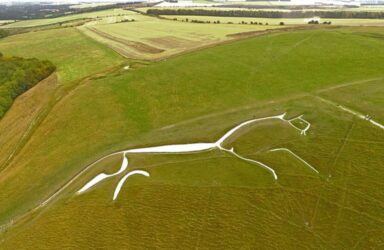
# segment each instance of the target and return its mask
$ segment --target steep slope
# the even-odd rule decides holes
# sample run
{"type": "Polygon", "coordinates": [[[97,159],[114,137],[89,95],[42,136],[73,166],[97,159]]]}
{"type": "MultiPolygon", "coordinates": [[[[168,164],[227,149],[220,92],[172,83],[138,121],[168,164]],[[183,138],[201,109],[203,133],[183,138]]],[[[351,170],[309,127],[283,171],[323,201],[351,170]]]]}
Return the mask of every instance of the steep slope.
{"type": "Polygon", "coordinates": [[[13,102],[17,97],[31,88],[35,85],[40,81],[47,77],[55,70],[55,66],[48,61],[40,61],[36,59],[26,59],[15,57],[5,57],[0,52],[0,118],[2,118],[7,110],[9,109],[13,102]]]}

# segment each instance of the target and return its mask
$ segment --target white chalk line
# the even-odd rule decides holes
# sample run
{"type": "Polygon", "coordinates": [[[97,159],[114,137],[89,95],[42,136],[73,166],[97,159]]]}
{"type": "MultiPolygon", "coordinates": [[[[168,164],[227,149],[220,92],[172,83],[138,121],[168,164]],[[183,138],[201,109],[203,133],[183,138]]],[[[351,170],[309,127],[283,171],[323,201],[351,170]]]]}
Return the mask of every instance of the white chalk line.
{"type": "MultiPolygon", "coordinates": [[[[223,147],[222,144],[237,131],[243,127],[255,122],[264,121],[262,120],[278,119],[287,122],[294,128],[300,131],[300,135],[306,135],[306,131],[310,128],[311,124],[302,118],[302,115],[288,120],[284,118],[287,113],[284,113],[279,115],[253,119],[244,122],[231,129],[214,143],[198,143],[184,144],[164,145],[151,147],[132,149],[121,151],[113,154],[124,153],[124,161],[120,170],[113,174],[108,174],[102,173],[98,175],[90,181],[77,192],[79,194],[89,190],[89,189],[105,179],[121,174],[128,166],[128,161],[125,154],[145,154],[150,153],[173,154],[189,153],[201,152],[216,149],[224,151],[229,153],[240,159],[260,166],[271,172],[276,181],[278,177],[274,169],[259,161],[247,158],[244,157],[235,152],[233,148],[229,149],[223,147]],[[300,129],[291,122],[297,119],[303,122],[307,125],[304,129],[300,129]]],[[[128,177],[135,171],[143,171],[141,170],[134,170],[122,178],[115,189],[114,200],[116,199],[123,185],[128,177]]]]}
{"type": "MultiPolygon", "coordinates": [[[[305,132],[309,129],[310,123],[300,117],[301,120],[309,125],[303,130],[294,126],[290,121],[298,117],[288,120],[284,119],[286,113],[280,115],[261,118],[250,120],[243,123],[230,130],[215,143],[197,143],[189,144],[169,145],[147,148],[124,150],[115,152],[103,157],[88,165],[58,190],[39,205],[22,216],[20,218],[32,213],[48,204],[82,175],[87,171],[100,162],[109,157],[114,155],[123,154],[123,162],[119,170],[115,173],[108,175],[104,173],[98,175],[100,178],[94,178],[80,189],[77,193],[82,193],[94,186],[101,181],[113,176],[115,176],[125,171],[128,167],[129,163],[128,158],[125,160],[127,153],[152,153],[150,152],[159,153],[179,153],[177,154],[188,153],[201,152],[216,149],[222,150],[230,153],[238,158],[261,166],[271,172],[276,180],[278,178],[276,173],[273,169],[261,162],[243,157],[235,152],[223,147],[221,144],[240,128],[253,122],[271,119],[279,119],[286,122],[296,129],[300,130],[300,133],[305,135],[305,132]]],[[[137,174],[149,177],[149,173],[143,170],[133,170],[124,176],[119,182],[114,192],[114,200],[117,199],[119,193],[127,178],[132,175],[137,174]]],[[[13,220],[4,226],[7,227],[13,224],[13,220]]]]}
{"type": "Polygon", "coordinates": [[[128,166],[128,159],[124,152],[123,157],[123,159],[122,164],[119,170],[116,172],[112,174],[108,174],[102,173],[98,175],[95,177],[90,181],[82,188],[77,192],[80,193],[84,192],[90,188],[95,185],[99,182],[107,178],[109,178],[120,174],[126,170],[128,166]]]}
{"type": "MultiPolygon", "coordinates": [[[[122,151],[123,155],[130,153],[189,153],[200,152],[215,149],[223,150],[227,151],[222,145],[226,139],[227,139],[234,133],[238,130],[247,125],[254,122],[271,119],[280,119],[286,121],[284,118],[285,113],[280,115],[249,120],[242,123],[233,128],[226,133],[215,143],[197,143],[187,144],[165,145],[152,147],[133,149],[122,151]]],[[[77,192],[78,194],[82,193],[86,191],[98,183],[103,180],[117,175],[121,173],[121,168],[118,172],[109,175],[102,173],[97,176],[90,181],[77,192]]],[[[267,166],[266,168],[274,174],[275,179],[277,177],[273,169],[267,166]]],[[[264,167],[264,164],[258,164],[264,167]]],[[[238,156],[238,153],[233,155],[238,156]]]]}
{"type": "Polygon", "coordinates": [[[259,161],[248,158],[243,157],[235,152],[233,146],[232,148],[228,150],[229,149],[222,149],[225,151],[229,153],[234,155],[234,156],[243,160],[249,162],[259,165],[271,172],[275,180],[279,179],[278,178],[277,174],[276,174],[275,170],[263,163],[259,161]]]}
{"type": "Polygon", "coordinates": [[[311,125],[310,123],[302,118],[302,115],[299,116],[294,118],[293,118],[289,120],[288,119],[289,124],[295,128],[295,129],[299,130],[302,135],[306,135],[306,131],[309,130],[309,129],[311,125]],[[300,127],[295,126],[293,122],[291,122],[295,120],[299,120],[303,122],[308,125],[303,129],[298,128],[300,127]]]}
{"type": "Polygon", "coordinates": [[[85,168],[69,181],[62,187],[47,199],[34,209],[31,211],[34,211],[39,208],[44,206],[47,204],[63,191],[65,189],[74,182],[78,178],[89,169],[98,163],[107,158],[111,156],[119,154],[123,152],[123,151],[121,152],[117,152],[113,153],[101,158],[98,160],[92,163],[85,168]]]}
{"type": "Polygon", "coordinates": [[[121,189],[126,180],[129,176],[137,174],[142,175],[148,177],[150,177],[150,175],[147,171],[141,170],[133,170],[125,175],[119,182],[115,189],[113,197],[113,200],[116,200],[121,189]]]}
{"type": "Polygon", "coordinates": [[[302,162],[312,170],[316,172],[317,173],[319,173],[319,171],[314,167],[306,161],[296,154],[287,148],[274,148],[276,149],[271,149],[270,152],[283,151],[285,151],[289,153],[302,162]]]}

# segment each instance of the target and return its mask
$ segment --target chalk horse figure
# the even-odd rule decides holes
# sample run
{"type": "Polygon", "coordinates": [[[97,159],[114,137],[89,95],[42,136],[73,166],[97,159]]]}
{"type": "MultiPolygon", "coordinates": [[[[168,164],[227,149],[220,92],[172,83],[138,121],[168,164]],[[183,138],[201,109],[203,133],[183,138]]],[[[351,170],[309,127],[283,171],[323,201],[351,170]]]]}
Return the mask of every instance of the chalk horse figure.
{"type": "MultiPolygon", "coordinates": [[[[119,154],[123,154],[123,160],[120,169],[116,172],[112,174],[107,174],[103,173],[99,174],[82,187],[77,193],[80,194],[88,190],[105,179],[120,175],[127,169],[129,164],[128,155],[133,154],[184,154],[200,152],[217,149],[226,152],[242,160],[262,167],[269,171],[275,180],[277,180],[278,176],[273,168],[268,166],[262,162],[244,157],[237,153],[233,147],[227,148],[223,146],[224,142],[236,132],[242,128],[253,123],[269,120],[277,119],[287,123],[291,126],[299,131],[301,135],[305,135],[311,125],[309,122],[303,119],[303,115],[298,116],[291,119],[285,119],[286,113],[285,114],[248,120],[236,126],[223,135],[218,141],[211,143],[197,143],[187,144],[165,145],[152,147],[131,149],[117,152],[104,157],[93,163],[86,168],[89,168],[104,159],[110,156],[119,154]],[[306,124],[305,129],[298,128],[294,123],[295,120],[306,124]]],[[[133,175],[140,175],[148,177],[151,175],[147,171],[143,170],[132,170],[123,176],[118,183],[114,191],[113,200],[117,198],[127,178],[133,175]]],[[[275,148],[270,150],[270,152],[281,151],[285,151],[305,164],[309,168],[315,172],[319,173],[317,169],[312,166],[296,154],[287,148],[275,148]]]]}

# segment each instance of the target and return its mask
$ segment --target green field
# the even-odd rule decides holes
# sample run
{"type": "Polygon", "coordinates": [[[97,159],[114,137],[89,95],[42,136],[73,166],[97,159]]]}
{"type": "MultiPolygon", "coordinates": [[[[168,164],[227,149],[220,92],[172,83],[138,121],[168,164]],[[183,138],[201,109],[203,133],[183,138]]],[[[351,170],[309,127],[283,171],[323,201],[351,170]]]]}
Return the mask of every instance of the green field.
{"type": "Polygon", "coordinates": [[[123,61],[115,52],[88,38],[75,28],[64,28],[62,29],[54,29],[30,33],[26,33],[7,37],[1,40],[0,45],[0,50],[5,54],[23,57],[33,57],[50,60],[56,66],[61,83],[70,82],[78,79],[98,72],[103,69],[116,65],[123,61]],[[71,51],[76,50],[76,56],[74,57],[71,51]]]}
{"type": "Polygon", "coordinates": [[[109,16],[118,15],[125,15],[127,11],[120,9],[109,9],[111,10],[106,10],[94,12],[89,12],[81,14],[70,15],[54,18],[39,19],[35,19],[19,21],[4,26],[1,28],[21,28],[38,26],[49,25],[66,22],[76,20],[78,19],[93,18],[109,16]]]}
{"type": "Polygon", "coordinates": [[[12,22],[14,22],[14,20],[0,20],[0,25],[2,25],[12,22]]]}
{"type": "Polygon", "coordinates": [[[236,24],[232,25],[224,24],[220,25],[212,24],[207,24],[191,23],[167,20],[160,19],[143,15],[132,12],[128,12],[130,16],[136,21],[132,22],[124,22],[116,23],[110,18],[105,18],[101,20],[89,23],[78,28],[84,33],[90,37],[107,45],[119,53],[129,58],[145,59],[150,60],[163,58],[183,52],[233,39],[227,35],[238,33],[266,30],[267,28],[272,29],[277,27],[248,26],[236,24]]]}
{"type": "MultiPolygon", "coordinates": [[[[384,244],[382,236],[384,221],[383,170],[384,130],[346,110],[367,114],[380,124],[384,123],[383,95],[384,77],[384,29],[380,27],[350,27],[273,33],[193,52],[130,70],[115,70],[80,82],[58,102],[54,104],[30,138],[0,174],[0,217],[2,236],[1,249],[237,249],[380,249],[384,244]],[[87,165],[115,151],[149,146],[216,141],[230,128],[248,119],[277,115],[286,112],[287,119],[300,115],[312,125],[306,135],[301,135],[293,126],[278,122],[255,123],[241,131],[226,146],[235,148],[241,155],[263,162],[275,169],[280,179],[274,180],[269,172],[261,167],[239,159],[228,153],[218,150],[193,154],[169,154],[129,155],[129,170],[138,169],[149,171],[150,177],[134,176],[129,178],[116,201],[112,201],[113,190],[122,176],[109,179],[85,194],[76,195],[76,191],[100,172],[114,173],[121,163],[122,155],[110,156],[82,174],[78,175],[87,165]],[[314,173],[301,161],[286,152],[270,152],[274,148],[289,148],[317,169],[319,174],[314,173]],[[58,191],[49,203],[33,211],[58,191]]],[[[0,50],[15,54],[38,55],[57,64],[60,81],[67,82],[98,73],[111,66],[120,66],[123,58],[73,28],[34,32],[0,39],[0,50]]],[[[200,45],[206,40],[224,39],[227,34],[264,26],[213,24],[193,24],[174,21],[139,21],[111,24],[91,24],[97,29],[119,37],[143,42],[152,37],[164,37],[167,29],[176,37],[194,41],[200,45]],[[237,31],[227,31],[234,26],[237,31]]],[[[304,124],[295,120],[295,125],[299,127],[304,124]]],[[[18,111],[11,108],[10,116],[18,111]]],[[[10,156],[4,151],[2,158],[10,156]]]]}
{"type": "MultiPolygon", "coordinates": [[[[179,20],[184,20],[188,18],[190,20],[211,21],[211,22],[219,20],[221,24],[222,23],[226,23],[231,22],[237,24],[243,21],[248,23],[250,26],[250,22],[255,22],[264,24],[267,23],[270,25],[278,25],[282,22],[287,25],[306,25],[311,18],[259,18],[237,17],[224,17],[202,16],[178,16],[168,15],[163,17],[173,19],[171,18],[176,18],[179,20]]],[[[377,26],[384,26],[384,20],[380,19],[342,19],[322,18],[320,22],[330,21],[333,25],[354,26],[368,26],[372,25],[377,26]]]]}
{"type": "Polygon", "coordinates": [[[98,7],[98,6],[102,6],[111,5],[111,3],[82,3],[80,4],[76,4],[69,7],[75,9],[91,8],[98,7]]]}
{"type": "MultiPolygon", "coordinates": [[[[328,6],[321,6],[317,8],[312,6],[311,7],[305,6],[305,7],[298,5],[293,5],[288,1],[272,1],[268,2],[258,1],[249,1],[247,2],[235,2],[224,4],[228,6],[215,7],[217,6],[204,7],[205,9],[216,10],[237,10],[242,9],[247,10],[246,6],[249,5],[251,6],[250,11],[261,10],[287,11],[292,11],[286,8],[280,8],[283,7],[292,7],[290,8],[296,7],[296,9],[304,9],[307,11],[333,11],[331,10],[338,11],[369,11],[367,12],[384,11],[384,5],[369,6],[369,5],[357,7],[345,7],[332,5],[328,6]],[[269,6],[269,8],[257,8],[257,5],[265,6],[269,6]],[[235,7],[236,5],[241,5],[246,8],[235,7]]],[[[190,7],[196,9],[202,8],[200,7],[190,7]]],[[[147,8],[139,8],[142,9],[149,9],[147,8]]]]}

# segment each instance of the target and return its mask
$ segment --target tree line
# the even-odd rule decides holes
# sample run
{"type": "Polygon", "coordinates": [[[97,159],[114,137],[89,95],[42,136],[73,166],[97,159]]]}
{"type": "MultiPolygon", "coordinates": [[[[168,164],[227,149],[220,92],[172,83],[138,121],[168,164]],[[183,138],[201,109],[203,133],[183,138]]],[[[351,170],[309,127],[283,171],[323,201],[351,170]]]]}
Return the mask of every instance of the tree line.
{"type": "Polygon", "coordinates": [[[43,61],[34,58],[30,59],[26,59],[17,57],[6,57],[0,52],[0,118],[2,118],[6,112],[11,106],[16,97],[20,95],[37,84],[39,82],[51,74],[56,69],[54,65],[50,62],[45,60],[43,61]]]}
{"type": "Polygon", "coordinates": [[[264,11],[234,10],[202,9],[148,9],[146,14],[153,15],[178,15],[201,16],[210,16],[233,17],[242,17],[265,18],[308,18],[316,16],[322,18],[338,18],[349,19],[353,18],[366,19],[380,19],[384,18],[384,12],[377,12],[355,11],[292,11],[288,12],[276,11],[264,11]]]}

